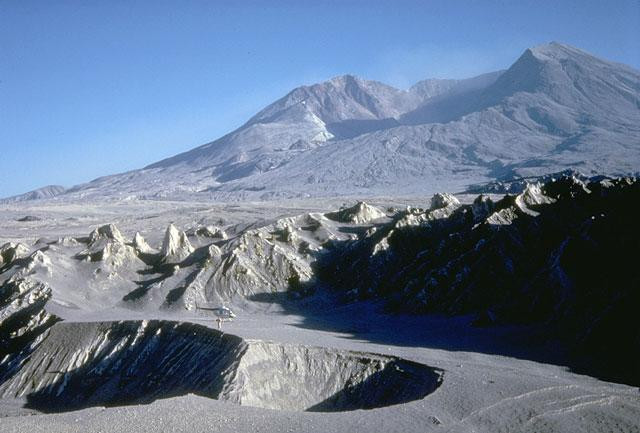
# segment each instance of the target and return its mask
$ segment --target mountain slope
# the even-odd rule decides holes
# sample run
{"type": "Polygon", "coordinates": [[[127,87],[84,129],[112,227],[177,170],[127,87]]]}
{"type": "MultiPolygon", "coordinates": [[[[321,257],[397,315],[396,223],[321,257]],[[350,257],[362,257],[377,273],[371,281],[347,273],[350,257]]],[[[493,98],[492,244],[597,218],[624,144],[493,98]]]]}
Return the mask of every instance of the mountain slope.
{"type": "Polygon", "coordinates": [[[66,190],[63,186],[57,185],[48,185],[25,193],[5,198],[0,201],[0,203],[14,203],[34,200],[51,198],[64,193],[66,190]]]}
{"type": "Polygon", "coordinates": [[[218,140],[135,171],[103,178],[70,189],[65,195],[70,198],[104,197],[173,198],[196,197],[227,200],[324,195],[375,195],[396,193],[400,187],[404,194],[425,194],[440,189],[458,189],[474,183],[510,177],[540,175],[570,168],[588,173],[625,174],[636,172],[640,166],[640,72],[629,67],[599,59],[576,48],[556,43],[530,48],[508,69],[465,80],[425,80],[405,90],[347,75],[318,84],[298,88],[258,113],[243,126],[218,140]]]}

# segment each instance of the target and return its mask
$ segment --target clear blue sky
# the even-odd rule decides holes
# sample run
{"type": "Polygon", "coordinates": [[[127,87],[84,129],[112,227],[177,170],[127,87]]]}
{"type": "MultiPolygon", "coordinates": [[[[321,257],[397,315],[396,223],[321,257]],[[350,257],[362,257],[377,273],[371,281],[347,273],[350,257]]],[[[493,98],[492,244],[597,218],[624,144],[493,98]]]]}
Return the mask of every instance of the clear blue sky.
{"type": "Polygon", "coordinates": [[[429,76],[460,78],[508,67],[527,47],[554,40],[574,45],[599,56],[640,68],[640,1],[397,1],[198,1],[58,1],[0,0],[0,198],[50,184],[72,185],[105,175],[137,168],[217,138],[242,124],[253,113],[297,86],[348,73],[404,87],[429,76]]]}

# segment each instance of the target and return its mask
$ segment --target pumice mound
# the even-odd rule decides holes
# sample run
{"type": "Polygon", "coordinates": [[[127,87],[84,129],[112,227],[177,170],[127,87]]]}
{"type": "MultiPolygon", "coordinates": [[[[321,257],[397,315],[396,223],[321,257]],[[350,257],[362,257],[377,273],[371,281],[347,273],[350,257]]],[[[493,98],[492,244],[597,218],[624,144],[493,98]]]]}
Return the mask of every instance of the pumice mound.
{"type": "Polygon", "coordinates": [[[363,224],[386,217],[386,214],[381,210],[364,202],[358,202],[357,204],[351,207],[342,209],[335,212],[327,213],[325,217],[338,222],[359,224],[363,224]]]}
{"type": "Polygon", "coordinates": [[[179,230],[171,223],[167,228],[161,250],[161,254],[165,262],[170,263],[179,263],[187,257],[193,252],[193,248],[190,243],[185,233],[179,230]]]}

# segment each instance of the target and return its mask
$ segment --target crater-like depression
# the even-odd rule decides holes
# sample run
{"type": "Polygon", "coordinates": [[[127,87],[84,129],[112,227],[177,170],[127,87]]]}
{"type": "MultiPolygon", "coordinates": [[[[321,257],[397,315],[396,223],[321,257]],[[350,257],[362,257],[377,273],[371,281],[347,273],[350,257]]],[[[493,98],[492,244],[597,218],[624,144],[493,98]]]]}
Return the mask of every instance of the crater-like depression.
{"type": "Polygon", "coordinates": [[[248,406],[285,410],[330,412],[377,408],[421,399],[434,391],[442,381],[442,371],[419,363],[383,355],[325,348],[249,340],[191,323],[162,321],[120,321],[122,322],[57,323],[45,333],[41,342],[5,365],[4,371],[0,371],[0,396],[7,398],[25,398],[28,407],[44,412],[68,411],[93,406],[111,406],[146,403],[159,399],[191,393],[248,406]]]}

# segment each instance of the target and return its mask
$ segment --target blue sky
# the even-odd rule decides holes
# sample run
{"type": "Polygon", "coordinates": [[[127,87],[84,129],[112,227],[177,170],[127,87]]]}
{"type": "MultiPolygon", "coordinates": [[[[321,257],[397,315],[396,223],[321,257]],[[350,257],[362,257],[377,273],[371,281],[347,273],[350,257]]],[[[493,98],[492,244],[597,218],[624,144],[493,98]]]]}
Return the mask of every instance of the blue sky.
{"type": "Polygon", "coordinates": [[[74,185],[100,176],[134,169],[208,142],[238,127],[256,111],[298,86],[349,73],[403,87],[428,77],[462,78],[510,66],[526,47],[554,40],[568,43],[605,58],[640,68],[640,1],[371,1],[142,1],[58,1],[0,0],[0,198],[50,184],[74,185]]]}

